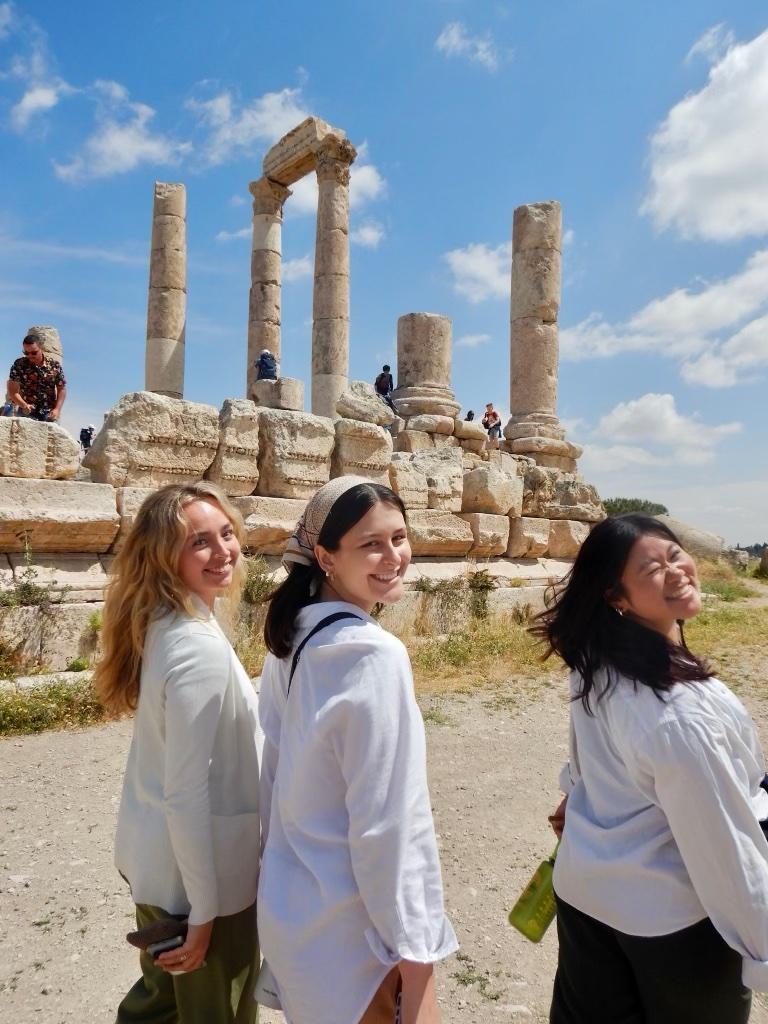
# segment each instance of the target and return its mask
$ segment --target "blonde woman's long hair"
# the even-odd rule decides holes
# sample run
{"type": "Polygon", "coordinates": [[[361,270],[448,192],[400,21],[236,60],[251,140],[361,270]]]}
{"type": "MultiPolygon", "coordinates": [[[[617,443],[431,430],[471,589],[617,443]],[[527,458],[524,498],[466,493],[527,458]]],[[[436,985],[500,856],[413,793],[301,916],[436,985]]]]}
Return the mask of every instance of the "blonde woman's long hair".
{"type": "MultiPolygon", "coordinates": [[[[185,506],[196,501],[210,501],[218,505],[229,520],[241,547],[245,538],[242,517],[220,488],[207,481],[186,485],[166,485],[147,497],[141,506],[128,535],[111,568],[111,579],[106,590],[102,629],[102,656],[94,672],[93,685],[99,701],[111,715],[116,717],[136,708],[139,696],[141,664],[147,630],[153,617],[168,611],[182,611],[194,617],[199,615],[193,604],[190,591],[179,575],[178,566],[189,528],[184,513],[185,506]]],[[[232,582],[223,595],[233,607],[239,602],[246,576],[244,560],[241,553],[234,568],[232,582]]]]}

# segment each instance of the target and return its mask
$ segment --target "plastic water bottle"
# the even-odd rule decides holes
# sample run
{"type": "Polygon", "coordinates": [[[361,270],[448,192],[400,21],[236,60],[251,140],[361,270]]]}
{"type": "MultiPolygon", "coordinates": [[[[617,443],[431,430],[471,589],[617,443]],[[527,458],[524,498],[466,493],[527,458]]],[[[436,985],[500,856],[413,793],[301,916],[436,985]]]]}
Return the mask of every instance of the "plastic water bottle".
{"type": "Polygon", "coordinates": [[[541,862],[533,876],[521,894],[508,916],[509,923],[532,942],[540,942],[556,914],[556,906],[552,880],[555,861],[559,842],[550,858],[541,862]]]}

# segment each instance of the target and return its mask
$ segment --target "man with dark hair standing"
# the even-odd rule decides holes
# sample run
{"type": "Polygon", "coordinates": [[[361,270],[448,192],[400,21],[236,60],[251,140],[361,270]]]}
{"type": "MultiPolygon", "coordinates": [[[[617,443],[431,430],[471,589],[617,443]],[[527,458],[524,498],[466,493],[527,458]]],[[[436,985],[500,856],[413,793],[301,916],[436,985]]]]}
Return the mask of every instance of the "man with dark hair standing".
{"type": "Polygon", "coordinates": [[[376,393],[392,410],[396,412],[394,403],[391,397],[394,387],[393,378],[389,364],[384,364],[381,371],[375,379],[374,386],[376,393]]]}
{"type": "Polygon", "coordinates": [[[7,385],[8,393],[12,403],[18,408],[18,415],[41,421],[58,422],[66,395],[66,383],[61,364],[45,354],[40,339],[33,333],[23,339],[23,356],[15,360],[11,368],[7,385]]]}

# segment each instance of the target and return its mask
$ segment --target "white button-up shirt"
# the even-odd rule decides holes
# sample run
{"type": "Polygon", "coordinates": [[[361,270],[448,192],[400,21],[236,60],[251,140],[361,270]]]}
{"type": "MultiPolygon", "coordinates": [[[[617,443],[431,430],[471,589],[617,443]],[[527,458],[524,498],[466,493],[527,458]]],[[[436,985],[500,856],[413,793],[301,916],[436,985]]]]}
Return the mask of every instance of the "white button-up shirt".
{"type": "Polygon", "coordinates": [[[258,896],[259,935],[262,951],[274,975],[284,1011],[292,1024],[356,1024],[387,973],[402,959],[426,963],[439,960],[458,948],[454,932],[444,912],[441,876],[427,783],[424,727],[414,694],[409,658],[403,644],[352,604],[323,601],[300,610],[297,643],[322,619],[338,611],[352,612],[363,621],[343,620],[324,628],[305,646],[288,695],[287,691],[291,657],[279,660],[270,654],[264,663],[259,704],[265,738],[260,797],[265,842],[258,896]]]}
{"type": "MultiPolygon", "coordinates": [[[[602,700],[590,693],[591,717],[578,699],[571,704],[571,760],[561,776],[561,787],[569,793],[564,834],[555,866],[554,888],[565,902],[617,930],[636,936],[660,936],[686,928],[708,916],[728,944],[743,956],[743,983],[752,989],[768,990],[768,843],[758,822],[768,817],[768,794],[759,785],[765,773],[764,757],[752,720],[738,698],[717,678],[694,684],[677,684],[660,700],[650,688],[621,678],[602,700]]],[[[572,672],[571,693],[578,693],[580,678],[572,672]]],[[[598,693],[605,684],[605,673],[598,676],[598,693]]]]}

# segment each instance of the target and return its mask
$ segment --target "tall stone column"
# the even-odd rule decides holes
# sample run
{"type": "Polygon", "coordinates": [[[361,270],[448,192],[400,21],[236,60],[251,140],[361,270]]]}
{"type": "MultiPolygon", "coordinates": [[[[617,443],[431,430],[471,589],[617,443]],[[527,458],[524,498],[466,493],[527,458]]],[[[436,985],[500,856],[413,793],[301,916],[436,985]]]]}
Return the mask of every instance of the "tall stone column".
{"type": "Polygon", "coordinates": [[[558,321],[561,286],[561,248],[562,220],[560,203],[555,200],[521,206],[515,209],[513,223],[510,328],[510,403],[511,417],[505,428],[506,448],[513,453],[533,456],[538,464],[573,471],[581,451],[580,447],[564,441],[565,433],[557,418],[557,401],[559,346],[558,321]]]}
{"type": "Polygon", "coordinates": [[[186,190],[183,184],[155,182],[154,194],[145,365],[145,390],[175,398],[183,397],[185,349],[186,287],[186,190]]]}
{"type": "Polygon", "coordinates": [[[441,415],[455,417],[460,407],[451,388],[452,338],[452,324],[448,317],[430,313],[411,313],[400,317],[397,324],[397,386],[393,396],[399,415],[405,417],[422,414],[441,415]]]}
{"type": "Polygon", "coordinates": [[[357,154],[350,142],[336,136],[328,136],[318,146],[315,153],[315,163],[319,189],[317,216],[314,276],[312,345],[312,390],[311,407],[314,414],[337,418],[336,402],[347,386],[349,358],[349,192],[350,166],[357,154]]]}
{"type": "Polygon", "coordinates": [[[281,350],[281,236],[283,204],[291,194],[290,189],[266,177],[249,184],[249,190],[253,198],[253,234],[251,264],[251,283],[249,297],[246,386],[246,397],[251,398],[256,376],[254,364],[263,349],[269,349],[278,361],[281,350]]]}

